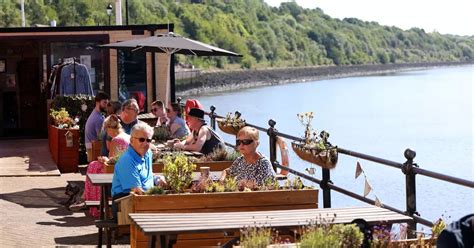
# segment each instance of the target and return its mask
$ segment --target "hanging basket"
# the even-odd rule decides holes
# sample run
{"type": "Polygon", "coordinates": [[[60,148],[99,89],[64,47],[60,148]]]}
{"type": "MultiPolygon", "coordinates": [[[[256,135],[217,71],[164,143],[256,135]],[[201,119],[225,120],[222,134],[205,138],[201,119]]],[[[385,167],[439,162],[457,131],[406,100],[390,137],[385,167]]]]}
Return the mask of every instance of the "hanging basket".
{"type": "Polygon", "coordinates": [[[225,133],[233,135],[237,135],[238,131],[243,127],[245,126],[245,122],[240,122],[236,125],[234,124],[230,124],[222,119],[217,119],[217,121],[219,129],[225,133]]]}
{"type": "Polygon", "coordinates": [[[304,144],[297,142],[292,142],[292,147],[294,151],[301,159],[320,166],[321,167],[327,169],[331,169],[335,168],[338,160],[338,154],[337,147],[332,147],[328,149],[322,151],[318,149],[312,148],[307,148],[304,144]]]}

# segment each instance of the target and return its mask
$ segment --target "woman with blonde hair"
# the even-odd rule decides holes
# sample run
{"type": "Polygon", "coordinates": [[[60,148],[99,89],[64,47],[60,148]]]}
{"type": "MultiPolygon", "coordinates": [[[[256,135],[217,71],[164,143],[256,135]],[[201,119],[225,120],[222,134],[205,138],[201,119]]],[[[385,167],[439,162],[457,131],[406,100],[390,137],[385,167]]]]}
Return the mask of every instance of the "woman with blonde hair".
{"type": "MultiPolygon", "coordinates": [[[[103,130],[113,139],[107,142],[107,147],[109,152],[108,157],[104,156],[97,157],[97,161],[91,162],[88,166],[87,170],[87,174],[97,174],[104,173],[104,163],[108,162],[112,158],[122,153],[126,150],[130,142],[130,136],[124,131],[122,127],[121,122],[117,115],[113,114],[105,119],[103,123],[103,130]]],[[[93,186],[88,178],[86,178],[84,196],[83,196],[85,201],[96,201],[100,200],[100,186],[93,186]]],[[[99,212],[97,208],[90,208],[90,214],[94,217],[99,217],[99,212]]]]}
{"type": "Polygon", "coordinates": [[[236,142],[236,148],[242,155],[236,159],[228,169],[224,170],[220,178],[223,181],[228,175],[236,178],[237,181],[246,180],[254,180],[258,185],[262,185],[268,180],[274,180],[275,176],[270,160],[256,150],[259,144],[259,133],[257,129],[249,126],[246,126],[238,131],[236,142]]]}

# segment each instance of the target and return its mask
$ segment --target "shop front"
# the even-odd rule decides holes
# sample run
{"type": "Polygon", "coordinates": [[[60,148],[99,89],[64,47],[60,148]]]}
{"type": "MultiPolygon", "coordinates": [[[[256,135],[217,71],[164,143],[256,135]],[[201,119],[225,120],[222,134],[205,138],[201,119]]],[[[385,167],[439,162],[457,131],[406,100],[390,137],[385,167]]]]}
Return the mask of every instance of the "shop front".
{"type": "Polygon", "coordinates": [[[0,138],[43,138],[47,136],[48,99],[52,99],[57,95],[80,94],[94,94],[101,90],[110,94],[112,100],[122,101],[129,98],[136,98],[140,104],[141,111],[147,112],[152,100],[161,99],[164,93],[159,90],[166,82],[169,71],[163,70],[169,62],[164,55],[141,52],[132,52],[102,49],[98,45],[146,37],[173,30],[171,25],[133,25],[135,26],[77,27],[14,28],[6,28],[0,29],[0,112],[0,138]],[[87,77],[86,89],[80,85],[87,77]],[[81,78],[80,69],[84,69],[85,73],[81,78]],[[59,72],[54,70],[58,68],[66,68],[59,72]]]}

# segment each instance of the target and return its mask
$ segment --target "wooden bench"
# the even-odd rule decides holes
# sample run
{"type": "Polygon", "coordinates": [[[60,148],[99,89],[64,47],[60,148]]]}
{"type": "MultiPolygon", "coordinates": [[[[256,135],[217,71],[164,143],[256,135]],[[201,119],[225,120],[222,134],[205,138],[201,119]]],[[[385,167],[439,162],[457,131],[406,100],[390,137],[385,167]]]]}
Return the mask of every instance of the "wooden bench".
{"type": "Polygon", "coordinates": [[[386,209],[373,206],[367,207],[341,208],[313,209],[282,210],[272,211],[256,211],[234,212],[192,213],[141,213],[129,214],[132,221],[142,233],[149,237],[149,247],[155,247],[156,240],[159,236],[162,248],[167,247],[174,242],[169,242],[176,234],[199,233],[217,231],[222,231],[227,232],[238,231],[242,228],[250,226],[264,226],[276,229],[298,228],[304,225],[316,222],[321,223],[322,217],[335,224],[341,224],[350,223],[357,219],[363,219],[370,225],[381,223],[389,224],[407,222],[412,222],[413,218],[386,209]]]}

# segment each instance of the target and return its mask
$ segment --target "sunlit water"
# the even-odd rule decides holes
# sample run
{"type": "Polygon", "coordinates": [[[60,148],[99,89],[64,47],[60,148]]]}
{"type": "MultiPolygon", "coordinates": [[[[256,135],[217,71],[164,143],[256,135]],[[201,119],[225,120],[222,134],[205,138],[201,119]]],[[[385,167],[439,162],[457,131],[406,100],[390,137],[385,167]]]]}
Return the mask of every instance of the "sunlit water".
{"type": "MultiPolygon", "coordinates": [[[[406,148],[414,149],[417,154],[415,161],[421,168],[469,180],[474,180],[473,145],[473,103],[474,66],[440,68],[383,75],[348,78],[291,84],[250,89],[214,95],[195,96],[207,109],[212,105],[216,106],[216,112],[221,115],[239,110],[246,121],[259,126],[268,127],[268,120],[272,118],[277,122],[276,128],[282,132],[301,137],[305,129],[296,118],[297,113],[312,111],[316,114],[312,126],[319,131],[326,130],[330,133],[330,141],[339,147],[403,163],[405,159],[403,153],[406,148]]],[[[331,170],[331,179],[337,185],[360,194],[364,193],[364,176],[354,179],[356,164],[359,161],[373,190],[368,197],[372,199],[377,195],[381,202],[405,210],[405,178],[403,173],[397,169],[342,155],[335,170],[331,170]]],[[[417,209],[423,218],[434,220],[444,215],[452,217],[447,221],[452,221],[474,211],[474,190],[422,176],[417,176],[417,209]]],[[[332,207],[338,207],[364,205],[363,203],[333,191],[332,196],[332,207]]],[[[290,152],[291,167],[303,171],[313,165],[299,159],[294,153],[290,152]]],[[[264,133],[260,133],[262,142],[259,150],[268,155],[268,139],[264,133]]],[[[233,143],[235,138],[226,134],[222,134],[226,141],[233,143]]],[[[320,167],[312,166],[317,168],[316,177],[321,178],[320,167]]],[[[322,193],[319,200],[322,204],[322,193]]]]}

